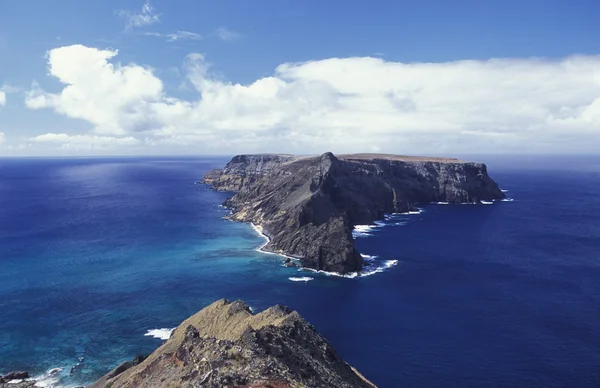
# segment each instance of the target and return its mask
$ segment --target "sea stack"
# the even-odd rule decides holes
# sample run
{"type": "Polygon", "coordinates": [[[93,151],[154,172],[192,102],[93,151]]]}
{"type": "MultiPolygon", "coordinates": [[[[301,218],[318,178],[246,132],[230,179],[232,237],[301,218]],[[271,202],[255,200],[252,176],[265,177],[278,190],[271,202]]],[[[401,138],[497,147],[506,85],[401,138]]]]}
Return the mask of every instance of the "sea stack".
{"type": "Polygon", "coordinates": [[[248,305],[240,301],[231,302],[224,299],[215,302],[183,322],[163,345],[137,365],[121,365],[88,388],[224,387],[277,388],[311,387],[370,388],[376,387],[342,359],[328,342],[305,320],[297,313],[285,307],[277,305],[255,315],[251,311],[248,305]]]}
{"type": "Polygon", "coordinates": [[[434,202],[461,203],[478,203],[506,198],[498,186],[488,175],[486,165],[449,158],[419,157],[377,154],[350,154],[337,156],[329,152],[317,156],[267,155],[240,155],[235,157],[221,170],[215,170],[206,174],[202,181],[218,190],[237,192],[223,204],[233,210],[229,219],[257,224],[271,240],[263,249],[297,258],[303,267],[343,274],[360,271],[364,261],[354,245],[352,230],[355,225],[369,224],[382,219],[386,213],[400,213],[414,210],[416,206],[434,202]]]}

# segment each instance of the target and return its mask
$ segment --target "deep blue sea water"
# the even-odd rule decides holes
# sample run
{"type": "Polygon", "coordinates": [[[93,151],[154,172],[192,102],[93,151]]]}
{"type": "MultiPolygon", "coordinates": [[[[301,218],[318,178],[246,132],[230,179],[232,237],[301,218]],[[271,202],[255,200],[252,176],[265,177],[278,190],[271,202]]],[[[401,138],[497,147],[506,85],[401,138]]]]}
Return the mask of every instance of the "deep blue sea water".
{"type": "Polygon", "coordinates": [[[98,158],[76,159],[0,159],[0,373],[21,368],[41,375],[50,368],[63,367],[63,376],[79,362],[72,375],[62,378],[61,385],[88,383],[123,361],[156,348],[162,340],[143,335],[150,329],[170,328],[218,298],[243,299],[257,311],[279,302],[297,310],[323,333],[347,361],[381,387],[600,387],[600,158],[531,158],[483,158],[492,176],[514,201],[483,205],[427,205],[421,214],[400,217],[356,240],[359,250],[382,260],[398,259],[398,265],[371,276],[349,279],[306,273],[282,267],[280,258],[255,251],[264,241],[247,225],[222,220],[227,211],[218,205],[228,196],[194,184],[208,169],[222,166],[228,158],[98,158]],[[313,276],[310,282],[290,282],[293,276],[313,276]]]}

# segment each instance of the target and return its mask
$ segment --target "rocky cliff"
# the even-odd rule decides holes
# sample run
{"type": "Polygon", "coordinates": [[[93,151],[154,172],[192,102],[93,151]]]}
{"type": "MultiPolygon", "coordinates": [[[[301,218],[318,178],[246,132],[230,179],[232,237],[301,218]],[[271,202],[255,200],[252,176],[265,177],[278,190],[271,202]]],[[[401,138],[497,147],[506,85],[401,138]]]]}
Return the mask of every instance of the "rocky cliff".
{"type": "Polygon", "coordinates": [[[202,182],[213,186],[216,190],[225,191],[238,191],[247,185],[251,184],[264,175],[268,173],[276,170],[283,164],[296,160],[298,158],[292,155],[270,154],[258,154],[256,155],[239,155],[232,158],[231,160],[223,169],[213,170],[207,173],[203,178],[202,182]]]}
{"type": "Polygon", "coordinates": [[[254,315],[246,304],[240,301],[232,302],[222,299],[212,304],[186,320],[173,332],[169,340],[143,361],[121,365],[93,384],[89,388],[223,387],[271,388],[329,387],[375,387],[343,360],[326,340],[306,321],[298,313],[281,306],[274,306],[258,314],[254,315]]]}
{"type": "Polygon", "coordinates": [[[503,199],[504,195],[493,180],[488,176],[485,164],[465,162],[455,159],[412,157],[372,154],[358,154],[334,156],[331,152],[315,157],[296,157],[288,155],[243,155],[234,157],[223,170],[211,171],[202,181],[219,190],[238,191],[223,204],[233,209],[230,219],[258,224],[270,239],[265,249],[298,258],[303,267],[341,273],[361,271],[363,258],[356,249],[352,236],[352,226],[371,223],[383,218],[385,213],[399,213],[412,210],[418,205],[432,202],[471,203],[503,199]]]}

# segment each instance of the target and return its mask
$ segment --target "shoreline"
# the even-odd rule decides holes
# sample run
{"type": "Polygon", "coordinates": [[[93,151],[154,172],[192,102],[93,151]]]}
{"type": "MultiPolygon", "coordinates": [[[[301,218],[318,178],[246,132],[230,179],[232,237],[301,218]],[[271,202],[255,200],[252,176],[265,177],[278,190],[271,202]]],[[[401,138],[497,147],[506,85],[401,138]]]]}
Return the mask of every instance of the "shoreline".
{"type": "Polygon", "coordinates": [[[265,239],[265,243],[260,246],[256,250],[262,253],[284,257],[292,260],[299,261],[300,259],[296,257],[282,253],[271,251],[264,248],[269,244],[271,240],[269,236],[264,233],[262,226],[249,222],[253,229],[257,234],[265,239]]]}
{"type": "MultiPolygon", "coordinates": [[[[391,260],[383,260],[381,265],[374,268],[369,266],[363,265],[363,269],[359,272],[352,272],[344,274],[329,271],[317,270],[311,268],[303,267],[297,268],[297,271],[306,271],[321,274],[328,276],[333,276],[347,278],[351,279],[369,276],[378,273],[382,272],[386,269],[393,267],[398,264],[398,259],[393,259],[391,260]]],[[[299,261],[298,258],[282,253],[275,252],[264,249],[265,246],[270,242],[270,238],[263,232],[262,226],[249,222],[253,230],[260,236],[265,239],[265,243],[255,249],[262,253],[284,257],[292,260],[299,261]]],[[[360,254],[364,258],[372,258],[372,256],[360,254]]]]}

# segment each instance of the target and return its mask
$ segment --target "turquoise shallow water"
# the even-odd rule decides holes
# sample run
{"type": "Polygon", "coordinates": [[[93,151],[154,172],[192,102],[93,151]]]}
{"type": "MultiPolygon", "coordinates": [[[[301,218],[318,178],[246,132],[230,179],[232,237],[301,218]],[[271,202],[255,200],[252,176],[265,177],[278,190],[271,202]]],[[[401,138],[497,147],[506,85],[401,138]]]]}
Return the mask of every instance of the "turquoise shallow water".
{"type": "Polygon", "coordinates": [[[184,318],[220,297],[243,298],[255,305],[259,295],[270,295],[268,299],[276,299],[277,289],[298,287],[288,281],[277,257],[256,252],[255,248],[265,241],[247,225],[222,220],[226,210],[218,206],[228,195],[211,191],[194,183],[206,170],[224,161],[170,160],[98,160],[44,160],[9,160],[1,162],[2,246],[0,281],[0,370],[25,369],[40,374],[51,368],[62,367],[66,372],[79,363],[71,377],[63,379],[63,383],[89,382],[132,355],[149,352],[160,344],[160,340],[142,335],[149,329],[174,327],[184,318]]]}
{"type": "Polygon", "coordinates": [[[425,206],[424,213],[390,219],[356,239],[360,251],[383,260],[399,259],[397,266],[371,276],[350,280],[282,268],[280,258],[255,251],[265,241],[247,225],[222,220],[227,211],[218,205],[228,196],[194,184],[208,169],[222,166],[228,158],[94,158],[86,159],[0,159],[0,372],[22,368],[39,375],[54,367],[63,367],[61,386],[90,382],[135,354],[148,353],[163,342],[145,335],[149,329],[170,328],[218,298],[243,299],[257,311],[279,302],[297,310],[319,329],[348,361],[381,387],[490,387],[595,387],[600,385],[600,244],[600,203],[596,193],[600,183],[600,160],[595,158],[564,161],[498,159],[489,164],[489,171],[515,201],[479,206],[425,206]],[[290,282],[295,275],[315,278],[308,282],[290,282]]]}

